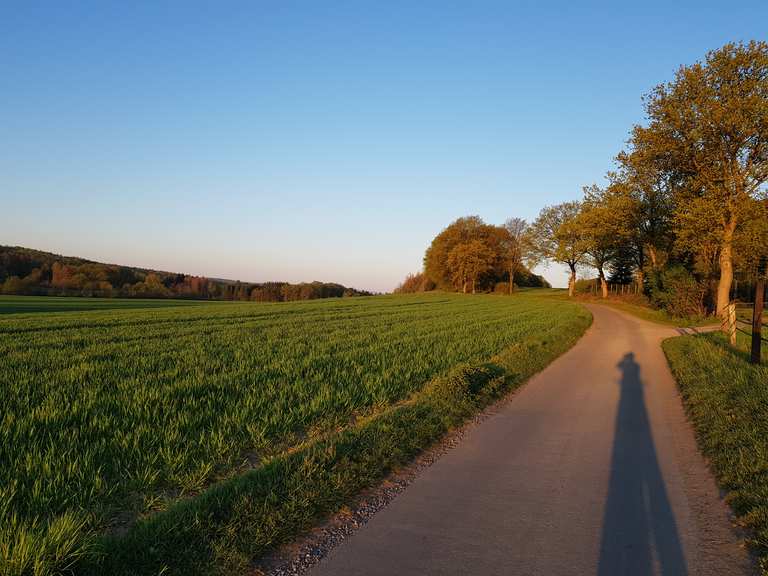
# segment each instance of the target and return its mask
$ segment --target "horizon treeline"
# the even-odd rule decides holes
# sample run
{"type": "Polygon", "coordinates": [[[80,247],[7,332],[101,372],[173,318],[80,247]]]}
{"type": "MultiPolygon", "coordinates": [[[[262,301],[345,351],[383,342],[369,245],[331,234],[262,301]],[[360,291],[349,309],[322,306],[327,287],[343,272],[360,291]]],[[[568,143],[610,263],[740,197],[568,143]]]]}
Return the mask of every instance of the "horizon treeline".
{"type": "Polygon", "coordinates": [[[75,257],[68,257],[21,247],[0,246],[0,293],[14,295],[115,297],[132,298],[169,298],[274,302],[304,300],[323,298],[368,295],[372,293],[347,287],[336,283],[313,282],[294,284],[282,282],[249,283],[217,279],[95,262],[75,257]]]}

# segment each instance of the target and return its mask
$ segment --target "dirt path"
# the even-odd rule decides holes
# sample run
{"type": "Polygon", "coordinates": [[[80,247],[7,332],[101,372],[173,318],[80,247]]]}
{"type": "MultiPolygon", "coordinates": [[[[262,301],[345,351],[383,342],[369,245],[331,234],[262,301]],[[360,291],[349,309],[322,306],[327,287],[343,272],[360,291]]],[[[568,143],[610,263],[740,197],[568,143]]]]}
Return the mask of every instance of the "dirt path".
{"type": "Polygon", "coordinates": [[[501,411],[471,430],[461,444],[443,456],[383,511],[336,549],[311,572],[316,576],[435,575],[499,574],[510,575],[716,575],[752,574],[754,570],[696,445],[661,348],[660,340],[677,334],[677,330],[646,322],[607,307],[590,306],[595,324],[573,349],[536,376],[501,411]]]}

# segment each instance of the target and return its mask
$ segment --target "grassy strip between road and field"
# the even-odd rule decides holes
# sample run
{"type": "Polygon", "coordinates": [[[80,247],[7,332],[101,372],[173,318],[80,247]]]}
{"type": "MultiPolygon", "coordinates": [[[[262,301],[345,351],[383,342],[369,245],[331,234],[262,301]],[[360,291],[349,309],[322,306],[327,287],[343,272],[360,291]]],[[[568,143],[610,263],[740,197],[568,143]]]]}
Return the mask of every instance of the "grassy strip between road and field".
{"type": "Polygon", "coordinates": [[[290,452],[279,455],[260,467],[228,480],[217,483],[196,497],[178,502],[166,510],[139,521],[123,535],[104,538],[95,544],[100,562],[89,561],[76,568],[76,573],[131,575],[157,574],[190,576],[226,573],[233,574],[249,572],[254,561],[275,546],[290,540],[339,508],[355,494],[380,480],[390,471],[405,464],[451,429],[503,394],[517,387],[573,345],[591,323],[589,312],[581,311],[552,331],[535,334],[509,347],[487,362],[464,364],[433,380],[405,401],[389,407],[331,435],[307,443],[290,452]]]}
{"type": "Polygon", "coordinates": [[[676,327],[694,327],[710,325],[719,323],[718,319],[712,316],[705,317],[701,318],[697,317],[691,318],[672,316],[665,311],[653,308],[649,306],[616,298],[609,297],[605,299],[586,296],[579,296],[578,300],[592,302],[608,306],[630,314],[643,320],[676,327]]]}
{"type": "Polygon", "coordinates": [[[749,364],[749,338],[739,335],[736,348],[731,347],[722,332],[701,335],[677,337],[664,341],[663,347],[682,394],[686,409],[694,425],[701,450],[709,460],[719,484],[727,493],[726,499],[738,517],[741,524],[752,533],[747,543],[759,556],[762,573],[768,576],[768,440],[768,351],[764,349],[762,365],[749,364]]]}
{"type": "Polygon", "coordinates": [[[666,311],[653,308],[638,298],[609,296],[606,298],[580,293],[573,297],[569,297],[566,290],[560,289],[554,289],[546,293],[542,290],[540,295],[565,301],[575,301],[605,305],[627,313],[641,319],[660,324],[677,327],[697,327],[720,323],[718,319],[712,316],[702,317],[679,317],[670,315],[666,311]]]}

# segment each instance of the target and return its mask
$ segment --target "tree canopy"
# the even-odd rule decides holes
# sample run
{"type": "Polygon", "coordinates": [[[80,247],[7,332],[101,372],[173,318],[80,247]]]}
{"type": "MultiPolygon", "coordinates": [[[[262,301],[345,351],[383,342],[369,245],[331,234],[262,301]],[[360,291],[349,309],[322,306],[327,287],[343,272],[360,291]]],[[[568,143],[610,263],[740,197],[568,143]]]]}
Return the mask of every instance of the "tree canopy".
{"type": "Polygon", "coordinates": [[[733,277],[734,245],[745,221],[755,207],[754,200],[765,197],[764,185],[768,177],[768,43],[753,41],[745,45],[732,43],[707,54],[704,61],[680,68],[672,82],[658,86],[645,98],[649,125],[634,128],[631,144],[635,150],[647,157],[674,185],[671,190],[674,208],[673,221],[680,249],[701,255],[716,255],[719,278],[716,299],[716,310],[720,314],[729,301],[733,277]]]}
{"type": "Polygon", "coordinates": [[[469,292],[512,291],[515,286],[549,286],[544,279],[530,272],[523,263],[527,250],[524,241],[524,233],[527,227],[524,220],[511,218],[502,226],[489,225],[477,216],[460,217],[450,224],[433,239],[424,256],[424,272],[408,276],[396,291],[401,292],[411,292],[435,289],[450,291],[469,292]]]}
{"type": "Polygon", "coordinates": [[[583,264],[587,253],[588,245],[577,219],[581,211],[581,203],[577,200],[543,208],[538,217],[531,226],[527,236],[532,253],[542,260],[558,262],[567,265],[570,271],[569,284],[569,294],[573,295],[576,278],[577,267],[583,264]]]}
{"type": "Polygon", "coordinates": [[[701,300],[683,308],[699,310],[706,305],[720,314],[733,296],[733,281],[735,273],[747,280],[754,278],[768,252],[768,196],[765,185],[768,180],[768,43],[754,41],[747,44],[731,43],[708,53],[703,61],[679,69],[671,82],[657,86],[644,98],[647,124],[633,127],[627,149],[617,154],[617,169],[607,173],[607,187],[586,186],[582,200],[544,208],[527,233],[537,255],[545,261],[564,263],[570,271],[569,287],[572,295],[578,267],[595,269],[606,297],[606,271],[610,271],[612,280],[635,281],[653,301],[675,301],[662,293],[673,285],[701,300]]]}

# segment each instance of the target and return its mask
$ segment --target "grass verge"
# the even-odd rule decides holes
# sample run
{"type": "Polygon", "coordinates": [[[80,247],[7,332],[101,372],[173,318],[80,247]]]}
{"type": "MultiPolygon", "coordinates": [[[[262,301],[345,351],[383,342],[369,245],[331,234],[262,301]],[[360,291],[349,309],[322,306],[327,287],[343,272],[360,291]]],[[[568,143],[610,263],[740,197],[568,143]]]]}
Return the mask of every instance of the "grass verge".
{"type": "Polygon", "coordinates": [[[605,299],[588,295],[581,294],[575,297],[576,301],[593,303],[608,306],[632,315],[643,320],[676,327],[695,327],[716,324],[720,321],[716,318],[711,316],[707,317],[696,317],[690,318],[673,316],[662,310],[656,309],[642,303],[641,299],[635,298],[609,297],[605,299]]]}
{"type": "Polygon", "coordinates": [[[536,333],[508,348],[487,362],[462,365],[433,380],[406,401],[386,408],[340,431],[307,443],[288,453],[279,455],[258,468],[214,485],[195,498],[178,502],[166,510],[139,521],[122,536],[105,537],[96,543],[98,552],[74,567],[77,573],[128,575],[201,575],[246,573],[254,561],[275,546],[288,541],[337,510],[356,493],[380,480],[390,471],[405,464],[447,432],[505,393],[517,387],[573,345],[592,321],[589,312],[581,312],[551,331],[536,333]]]}
{"type": "Polygon", "coordinates": [[[694,327],[716,324],[720,321],[715,317],[694,318],[688,318],[672,316],[662,310],[658,310],[644,305],[616,300],[609,299],[603,300],[595,299],[593,302],[606,305],[628,313],[641,319],[661,324],[677,327],[694,327]]]}
{"type": "Polygon", "coordinates": [[[738,517],[741,524],[750,531],[749,545],[759,556],[762,573],[768,576],[768,364],[768,351],[764,351],[762,366],[749,364],[747,351],[748,339],[740,335],[735,349],[730,346],[722,333],[712,333],[701,335],[677,337],[664,341],[663,348],[681,392],[685,406],[695,428],[700,448],[708,459],[720,486],[727,493],[726,499],[738,517]]]}

